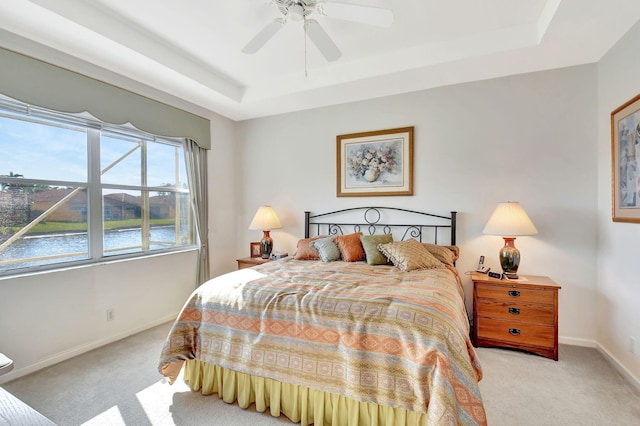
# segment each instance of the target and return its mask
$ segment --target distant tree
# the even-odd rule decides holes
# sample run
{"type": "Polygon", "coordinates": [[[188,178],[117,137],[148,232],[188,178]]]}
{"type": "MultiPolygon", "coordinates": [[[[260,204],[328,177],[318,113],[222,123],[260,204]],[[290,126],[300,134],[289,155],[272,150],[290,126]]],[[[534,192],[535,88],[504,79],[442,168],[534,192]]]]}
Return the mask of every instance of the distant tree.
{"type": "MultiPolygon", "coordinates": [[[[12,183],[0,183],[0,190],[4,192],[14,191],[20,189],[20,187],[19,186],[12,183]]],[[[21,174],[15,174],[11,170],[8,175],[0,175],[0,178],[22,178],[25,177],[21,174]]]]}
{"type": "MultiPolygon", "coordinates": [[[[32,194],[50,190],[55,188],[47,185],[39,185],[35,184],[29,185],[13,183],[14,182],[8,183],[0,183],[0,192],[10,192],[26,194],[32,194]]],[[[24,175],[15,173],[10,171],[8,175],[0,175],[0,178],[23,178],[24,175]]]]}
{"type": "MultiPolygon", "coordinates": [[[[168,191],[158,191],[157,194],[159,196],[169,196],[171,193],[168,191]]],[[[163,183],[161,186],[161,187],[172,188],[174,187],[174,185],[170,183],[163,183]]]]}
{"type": "MultiPolygon", "coordinates": [[[[0,192],[7,194],[0,199],[0,227],[9,227],[22,226],[26,224],[28,219],[30,208],[28,197],[22,185],[4,182],[0,184],[0,192]]],[[[13,173],[11,170],[8,175],[0,175],[0,178],[22,178],[24,175],[13,173]]],[[[3,233],[8,232],[5,229],[3,233]]]]}

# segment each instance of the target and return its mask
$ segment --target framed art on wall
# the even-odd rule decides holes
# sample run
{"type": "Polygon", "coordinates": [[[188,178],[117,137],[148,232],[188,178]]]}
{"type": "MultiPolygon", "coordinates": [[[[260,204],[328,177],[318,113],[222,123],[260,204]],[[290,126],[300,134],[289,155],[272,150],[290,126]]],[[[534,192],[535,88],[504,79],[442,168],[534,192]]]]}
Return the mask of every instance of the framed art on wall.
{"type": "Polygon", "coordinates": [[[261,257],[262,255],[261,245],[260,242],[251,242],[250,245],[250,257],[252,258],[261,257]]]}
{"type": "Polygon", "coordinates": [[[629,222],[640,223],[640,94],[612,112],[611,117],[612,149],[612,198],[613,202],[612,219],[617,222],[629,222]]]}
{"type": "Polygon", "coordinates": [[[337,136],[337,197],[372,196],[413,195],[413,145],[414,127],[392,129],[341,135],[337,136]]]}

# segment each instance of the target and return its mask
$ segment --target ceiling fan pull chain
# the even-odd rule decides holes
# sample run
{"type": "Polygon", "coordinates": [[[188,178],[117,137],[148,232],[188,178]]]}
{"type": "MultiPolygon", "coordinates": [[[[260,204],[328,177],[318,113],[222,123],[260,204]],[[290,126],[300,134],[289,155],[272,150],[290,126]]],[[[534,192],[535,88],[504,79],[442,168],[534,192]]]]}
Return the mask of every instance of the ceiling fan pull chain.
{"type": "Polygon", "coordinates": [[[303,16],[304,22],[303,21],[304,33],[304,62],[305,78],[308,78],[307,65],[307,23],[306,16],[303,16]]]}

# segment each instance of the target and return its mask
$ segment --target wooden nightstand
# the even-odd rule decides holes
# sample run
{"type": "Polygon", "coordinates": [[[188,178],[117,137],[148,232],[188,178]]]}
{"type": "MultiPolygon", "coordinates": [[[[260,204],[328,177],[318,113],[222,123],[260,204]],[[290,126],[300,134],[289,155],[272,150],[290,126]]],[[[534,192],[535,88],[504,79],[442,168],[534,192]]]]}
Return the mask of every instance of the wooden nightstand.
{"type": "Polygon", "coordinates": [[[509,347],[529,351],[558,361],[558,292],[561,287],[549,278],[543,276],[521,275],[519,280],[501,280],[490,278],[485,274],[472,272],[472,280],[474,285],[473,298],[473,341],[477,347],[509,347]]]}
{"type": "Polygon", "coordinates": [[[242,269],[251,267],[262,264],[267,263],[271,261],[270,259],[265,259],[258,257],[246,257],[248,258],[243,258],[237,259],[237,261],[238,269],[242,269]]]}

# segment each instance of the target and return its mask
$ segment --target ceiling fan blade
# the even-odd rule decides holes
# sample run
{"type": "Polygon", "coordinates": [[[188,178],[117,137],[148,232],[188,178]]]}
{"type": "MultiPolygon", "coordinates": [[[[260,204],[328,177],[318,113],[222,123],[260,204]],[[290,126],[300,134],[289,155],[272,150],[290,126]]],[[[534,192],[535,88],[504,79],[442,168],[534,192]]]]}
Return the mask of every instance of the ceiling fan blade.
{"type": "Polygon", "coordinates": [[[342,55],[339,49],[320,25],[318,22],[312,19],[307,19],[305,22],[305,27],[306,33],[309,38],[321,52],[327,61],[331,62],[339,59],[342,55]]]}
{"type": "Polygon", "coordinates": [[[282,18],[276,18],[270,23],[266,26],[242,49],[242,52],[246,54],[254,54],[259,50],[286,24],[286,20],[282,18]]]}
{"type": "Polygon", "coordinates": [[[351,4],[329,1],[323,1],[317,3],[317,9],[319,13],[328,17],[333,18],[351,21],[382,27],[390,27],[394,20],[394,16],[392,11],[388,9],[361,5],[351,4]]]}

